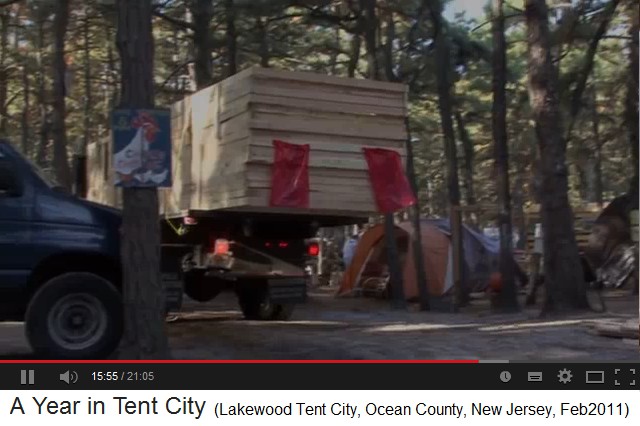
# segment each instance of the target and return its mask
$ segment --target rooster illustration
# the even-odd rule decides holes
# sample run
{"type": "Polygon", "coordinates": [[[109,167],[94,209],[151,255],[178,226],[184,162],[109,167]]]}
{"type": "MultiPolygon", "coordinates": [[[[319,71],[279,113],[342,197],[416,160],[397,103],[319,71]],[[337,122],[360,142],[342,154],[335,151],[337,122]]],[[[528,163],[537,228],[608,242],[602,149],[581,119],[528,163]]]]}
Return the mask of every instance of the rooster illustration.
{"type": "Polygon", "coordinates": [[[116,183],[130,183],[135,180],[141,183],[146,184],[153,183],[157,185],[165,181],[169,173],[168,169],[164,167],[164,152],[150,149],[150,145],[155,142],[157,134],[160,129],[158,124],[154,117],[145,112],[140,112],[138,116],[132,121],[132,126],[137,129],[136,133],[129,144],[115,154],[116,183]]]}

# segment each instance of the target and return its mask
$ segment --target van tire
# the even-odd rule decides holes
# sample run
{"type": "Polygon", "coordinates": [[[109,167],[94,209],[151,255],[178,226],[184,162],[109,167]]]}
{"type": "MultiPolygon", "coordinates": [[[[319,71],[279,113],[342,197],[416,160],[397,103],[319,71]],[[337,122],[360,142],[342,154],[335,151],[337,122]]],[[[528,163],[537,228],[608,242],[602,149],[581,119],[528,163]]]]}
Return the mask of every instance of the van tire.
{"type": "Polygon", "coordinates": [[[123,333],[123,305],[120,293],[109,281],[95,274],[84,273],[67,273],[54,278],[45,283],[32,297],[25,316],[27,338],[36,354],[54,359],[106,359],[116,350],[123,333]]]}

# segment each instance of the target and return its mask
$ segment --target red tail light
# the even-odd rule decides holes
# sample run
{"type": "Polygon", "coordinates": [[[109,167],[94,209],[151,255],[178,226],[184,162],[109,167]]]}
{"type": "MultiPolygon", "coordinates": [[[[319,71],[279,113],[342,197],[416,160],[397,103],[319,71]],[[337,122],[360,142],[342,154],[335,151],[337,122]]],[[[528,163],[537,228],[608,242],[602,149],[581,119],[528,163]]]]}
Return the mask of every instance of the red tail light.
{"type": "Polygon", "coordinates": [[[289,244],[286,242],[279,242],[278,246],[281,248],[285,248],[288,247],[289,244]]]}
{"type": "Polygon", "coordinates": [[[313,256],[318,256],[319,254],[320,249],[319,244],[315,243],[311,243],[307,248],[308,255],[313,256]]]}
{"type": "Polygon", "coordinates": [[[216,241],[215,239],[214,250],[214,255],[227,255],[229,252],[229,241],[225,239],[217,239],[216,241]]]}

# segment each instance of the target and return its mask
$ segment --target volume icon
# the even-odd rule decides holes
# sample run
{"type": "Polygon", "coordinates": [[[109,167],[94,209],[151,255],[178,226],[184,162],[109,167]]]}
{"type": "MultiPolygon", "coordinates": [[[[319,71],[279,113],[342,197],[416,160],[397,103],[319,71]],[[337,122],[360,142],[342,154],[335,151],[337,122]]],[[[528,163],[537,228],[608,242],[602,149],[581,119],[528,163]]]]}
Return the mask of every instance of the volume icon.
{"type": "Polygon", "coordinates": [[[60,374],[60,381],[62,381],[68,385],[70,384],[74,384],[77,382],[78,378],[78,373],[74,371],[70,371],[68,370],[65,372],[60,374]]]}

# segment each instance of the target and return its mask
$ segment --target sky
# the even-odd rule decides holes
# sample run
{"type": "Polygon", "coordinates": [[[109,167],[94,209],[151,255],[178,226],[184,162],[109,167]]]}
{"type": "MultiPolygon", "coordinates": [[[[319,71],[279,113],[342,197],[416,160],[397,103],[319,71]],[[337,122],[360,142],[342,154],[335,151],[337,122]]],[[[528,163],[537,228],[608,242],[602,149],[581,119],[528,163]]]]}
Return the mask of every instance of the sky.
{"type": "Polygon", "coordinates": [[[488,3],[488,0],[452,0],[448,6],[446,7],[444,15],[448,20],[452,20],[456,13],[466,12],[466,18],[478,18],[483,16],[483,10],[484,6],[488,3]]]}

